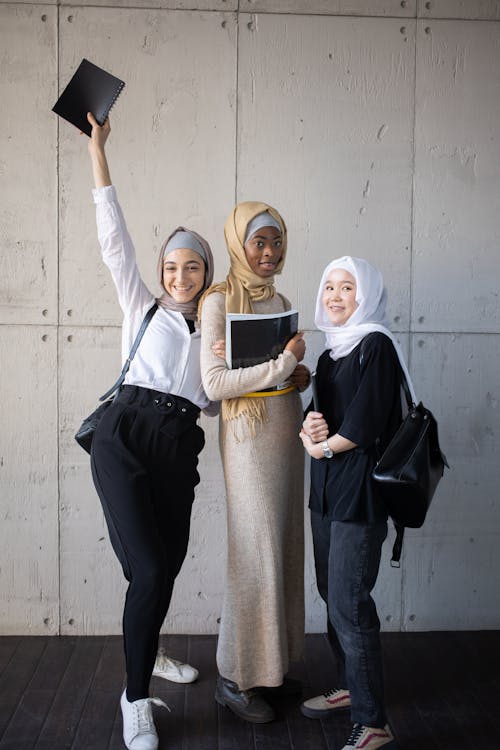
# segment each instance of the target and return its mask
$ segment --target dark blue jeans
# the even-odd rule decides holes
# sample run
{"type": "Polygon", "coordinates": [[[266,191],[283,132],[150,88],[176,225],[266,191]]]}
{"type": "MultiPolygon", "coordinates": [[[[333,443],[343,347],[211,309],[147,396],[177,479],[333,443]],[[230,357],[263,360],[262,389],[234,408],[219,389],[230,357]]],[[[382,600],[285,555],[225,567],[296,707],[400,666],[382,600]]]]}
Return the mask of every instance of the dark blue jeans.
{"type": "Polygon", "coordinates": [[[329,639],[337,661],[338,671],[336,687],[350,690],[352,720],[371,727],[383,727],[386,722],[384,706],[383,669],[380,639],[380,623],[371,593],[376,581],[379,569],[382,545],[387,535],[387,525],[386,521],[372,524],[331,521],[312,511],[311,518],[318,590],[328,609],[328,631],[329,639]]]}

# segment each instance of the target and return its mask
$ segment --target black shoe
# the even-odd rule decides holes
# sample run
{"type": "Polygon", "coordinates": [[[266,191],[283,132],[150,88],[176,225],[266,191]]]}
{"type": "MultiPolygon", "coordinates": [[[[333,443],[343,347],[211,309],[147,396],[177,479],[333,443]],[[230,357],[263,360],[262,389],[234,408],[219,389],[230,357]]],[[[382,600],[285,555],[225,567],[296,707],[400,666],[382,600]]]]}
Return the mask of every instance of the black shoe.
{"type": "Polygon", "coordinates": [[[237,684],[218,675],[215,696],[217,703],[230,709],[239,717],[247,721],[254,723],[266,723],[275,720],[275,714],[272,708],[256,690],[252,689],[243,691],[239,689],[237,684]]]}
{"type": "Polygon", "coordinates": [[[281,685],[273,687],[264,686],[257,689],[264,693],[268,692],[269,695],[284,696],[294,696],[302,694],[302,683],[298,680],[288,677],[284,677],[283,683],[281,685]]]}

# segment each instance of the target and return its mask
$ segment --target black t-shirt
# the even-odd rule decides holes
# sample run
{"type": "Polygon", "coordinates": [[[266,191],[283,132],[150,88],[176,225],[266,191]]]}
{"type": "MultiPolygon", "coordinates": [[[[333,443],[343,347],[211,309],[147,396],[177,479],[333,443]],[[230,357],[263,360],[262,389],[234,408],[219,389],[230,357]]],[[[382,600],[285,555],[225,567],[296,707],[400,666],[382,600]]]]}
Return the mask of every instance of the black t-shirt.
{"type": "Polygon", "coordinates": [[[357,444],[357,448],[337,454],[331,459],[311,459],[311,487],[309,507],[332,520],[345,521],[374,522],[388,518],[381,488],[370,477],[375,463],[401,423],[400,372],[399,361],[391,340],[382,333],[375,332],[366,336],[350,354],[336,361],[331,358],[329,349],[319,357],[316,373],[319,407],[329,426],[329,436],[337,433],[357,444]]]}

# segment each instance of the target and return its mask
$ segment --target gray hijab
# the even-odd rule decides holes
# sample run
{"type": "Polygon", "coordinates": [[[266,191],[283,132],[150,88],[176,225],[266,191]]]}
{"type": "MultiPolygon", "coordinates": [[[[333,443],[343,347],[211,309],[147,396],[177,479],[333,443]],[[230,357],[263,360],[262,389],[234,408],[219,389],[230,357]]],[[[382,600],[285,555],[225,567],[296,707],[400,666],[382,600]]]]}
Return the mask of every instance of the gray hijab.
{"type": "Polygon", "coordinates": [[[159,282],[164,290],[163,294],[157,298],[158,305],[169,310],[180,312],[188,319],[196,321],[198,303],[199,299],[205,290],[211,285],[213,278],[213,257],[209,244],[203,237],[192,230],[182,227],[177,227],[163,244],[160,251],[157,269],[159,282]],[[190,249],[199,254],[205,264],[205,274],[203,287],[193,300],[183,303],[176,302],[163,287],[163,268],[165,256],[174,250],[181,248],[190,249]]]}

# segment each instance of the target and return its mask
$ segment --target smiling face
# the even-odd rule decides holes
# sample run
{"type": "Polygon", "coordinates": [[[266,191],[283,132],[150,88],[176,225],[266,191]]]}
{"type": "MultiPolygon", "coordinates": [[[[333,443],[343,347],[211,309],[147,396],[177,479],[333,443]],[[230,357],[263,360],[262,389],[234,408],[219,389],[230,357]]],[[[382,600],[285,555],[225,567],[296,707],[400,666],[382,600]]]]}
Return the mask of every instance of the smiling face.
{"type": "Polygon", "coordinates": [[[335,268],[330,271],[325,283],[322,296],[322,302],[328,318],[333,325],[340,326],[346,323],[359,306],[356,300],[356,294],[357,290],[355,278],[346,270],[339,268],[335,268]]]}
{"type": "Polygon", "coordinates": [[[205,276],[205,263],[199,254],[193,250],[189,249],[177,249],[172,251],[165,256],[163,264],[163,285],[165,289],[175,301],[180,303],[192,301],[199,293],[203,289],[205,276]]]}
{"type": "Polygon", "coordinates": [[[244,246],[245,253],[248,264],[253,272],[262,278],[267,278],[274,275],[277,266],[282,256],[282,241],[280,231],[274,227],[262,227],[255,232],[247,241],[244,246]]]}

